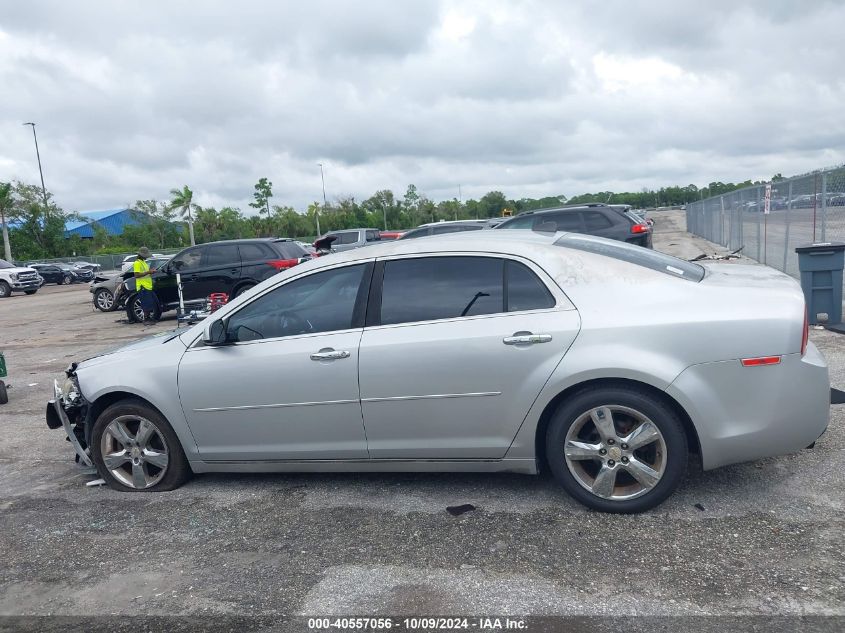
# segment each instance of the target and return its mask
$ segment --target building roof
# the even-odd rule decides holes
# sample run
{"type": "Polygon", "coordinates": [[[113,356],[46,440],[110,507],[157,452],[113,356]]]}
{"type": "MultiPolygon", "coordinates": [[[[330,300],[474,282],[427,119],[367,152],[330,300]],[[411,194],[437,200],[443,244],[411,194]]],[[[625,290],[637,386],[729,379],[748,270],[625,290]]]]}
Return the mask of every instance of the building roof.
{"type": "Polygon", "coordinates": [[[85,238],[93,237],[95,224],[100,226],[111,235],[121,235],[126,226],[138,225],[144,221],[146,214],[126,207],[113,209],[77,212],[83,220],[69,220],[65,226],[65,237],[76,235],[85,238]]]}

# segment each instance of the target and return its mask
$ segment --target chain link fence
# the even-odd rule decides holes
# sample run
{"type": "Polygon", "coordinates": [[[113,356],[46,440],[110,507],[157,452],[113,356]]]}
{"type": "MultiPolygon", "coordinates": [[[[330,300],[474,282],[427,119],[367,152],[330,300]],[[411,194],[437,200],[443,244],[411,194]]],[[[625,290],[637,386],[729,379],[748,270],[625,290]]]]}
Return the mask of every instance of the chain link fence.
{"type": "MultiPolygon", "coordinates": [[[[43,259],[21,262],[26,264],[37,263],[66,263],[71,264],[82,261],[99,265],[102,272],[120,270],[125,257],[137,254],[134,252],[128,252],[120,254],[114,254],[70,257],[43,259]]],[[[184,249],[181,248],[174,249],[154,250],[154,254],[159,255],[172,256],[184,249]]]]}
{"type": "Polygon", "coordinates": [[[743,255],[780,270],[796,278],[800,277],[795,247],[815,242],[845,241],[845,165],[771,183],[769,213],[765,214],[766,185],[758,185],[687,204],[686,209],[688,231],[732,250],[740,249],[743,255]]]}

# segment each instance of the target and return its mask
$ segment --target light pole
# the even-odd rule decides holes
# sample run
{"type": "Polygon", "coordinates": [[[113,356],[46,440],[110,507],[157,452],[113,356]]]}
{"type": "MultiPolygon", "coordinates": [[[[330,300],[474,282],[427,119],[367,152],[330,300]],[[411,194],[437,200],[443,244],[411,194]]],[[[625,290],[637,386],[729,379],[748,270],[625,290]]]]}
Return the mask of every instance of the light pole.
{"type": "Polygon", "coordinates": [[[45,214],[48,214],[48,204],[44,180],[42,167],[40,159],[40,154],[37,141],[37,138],[34,121],[21,124],[25,126],[31,126],[34,139],[39,170],[42,187],[42,193],[43,197],[45,214]]]}
{"type": "MultiPolygon", "coordinates": [[[[327,206],[326,196],[325,189],[325,183],[324,179],[323,164],[318,162],[320,169],[321,177],[322,189],[324,204],[324,210],[327,206]]],[[[315,215],[317,227],[318,239],[321,234],[320,230],[319,221],[319,213],[316,213],[315,215]]]]}

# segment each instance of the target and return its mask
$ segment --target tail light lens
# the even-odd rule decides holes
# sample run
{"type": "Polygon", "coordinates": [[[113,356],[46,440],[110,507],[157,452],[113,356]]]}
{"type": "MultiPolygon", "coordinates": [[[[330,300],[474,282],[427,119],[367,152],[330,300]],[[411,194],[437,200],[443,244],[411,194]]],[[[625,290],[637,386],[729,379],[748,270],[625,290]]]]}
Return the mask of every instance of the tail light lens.
{"type": "Polygon", "coordinates": [[[644,223],[634,224],[631,228],[631,232],[635,234],[639,234],[648,232],[649,228],[648,224],[644,223]]]}
{"type": "Polygon", "coordinates": [[[295,266],[299,263],[299,259],[284,259],[282,260],[270,260],[266,262],[266,263],[274,268],[278,271],[284,270],[291,267],[295,266]]]}
{"type": "Polygon", "coordinates": [[[801,352],[802,358],[805,354],[808,346],[809,330],[808,311],[805,303],[805,310],[803,327],[801,348],[801,352]]]}
{"type": "Polygon", "coordinates": [[[753,358],[741,359],[741,364],[746,367],[773,365],[779,364],[781,361],[781,356],[771,356],[769,357],[761,357],[753,358]]]}

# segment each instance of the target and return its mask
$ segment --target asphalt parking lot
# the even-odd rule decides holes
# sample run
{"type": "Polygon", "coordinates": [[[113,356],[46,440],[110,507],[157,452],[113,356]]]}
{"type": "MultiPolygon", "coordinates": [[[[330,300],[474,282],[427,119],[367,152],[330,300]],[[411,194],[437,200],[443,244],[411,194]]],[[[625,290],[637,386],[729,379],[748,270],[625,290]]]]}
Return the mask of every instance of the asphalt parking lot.
{"type": "MultiPolygon", "coordinates": [[[[122,494],[103,487],[87,487],[62,432],[47,429],[43,415],[53,380],[71,361],[176,325],[172,318],[150,328],[122,323],[123,314],[92,312],[87,285],[45,287],[34,296],[17,295],[0,301],[0,344],[9,366],[10,401],[0,412],[0,614],[154,615],[171,614],[526,614],[732,614],[845,615],[845,470],[845,407],[832,407],[831,427],[811,451],[701,473],[693,466],[682,488],[659,508],[641,516],[613,516],[590,512],[568,498],[550,478],[509,475],[442,474],[202,475],[169,494],[122,494]],[[449,515],[445,507],[470,503],[477,509],[458,516],[449,515]]],[[[725,250],[685,233],[681,213],[656,214],[656,248],[685,257],[725,250]]],[[[827,355],[834,387],[845,388],[845,337],[814,329],[810,338],[827,355]]]]}

